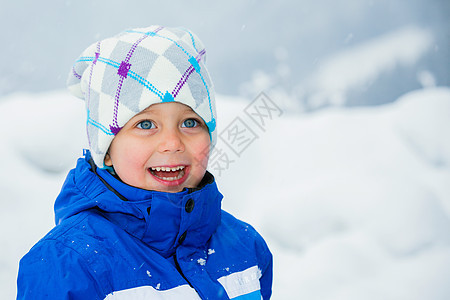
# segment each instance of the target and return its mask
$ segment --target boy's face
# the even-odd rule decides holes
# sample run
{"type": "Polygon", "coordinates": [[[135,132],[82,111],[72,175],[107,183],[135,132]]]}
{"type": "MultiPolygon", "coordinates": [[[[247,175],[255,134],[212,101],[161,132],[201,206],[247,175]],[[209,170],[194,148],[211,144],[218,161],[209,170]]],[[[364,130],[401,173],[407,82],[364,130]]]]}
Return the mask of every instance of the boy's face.
{"type": "Polygon", "coordinates": [[[112,166],[121,180],[129,185],[148,190],[171,192],[179,192],[185,187],[196,187],[202,179],[205,173],[209,155],[210,139],[208,129],[203,120],[188,106],[175,102],[154,104],[130,119],[114,138],[110,146],[108,153],[105,157],[105,165],[112,166]]]}

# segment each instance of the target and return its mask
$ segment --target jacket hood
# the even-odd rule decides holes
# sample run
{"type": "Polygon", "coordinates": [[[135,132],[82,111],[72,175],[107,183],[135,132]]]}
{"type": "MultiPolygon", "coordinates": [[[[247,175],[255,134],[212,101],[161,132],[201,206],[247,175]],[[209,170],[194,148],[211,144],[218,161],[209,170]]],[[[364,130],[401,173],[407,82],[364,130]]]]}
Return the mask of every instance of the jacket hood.
{"type": "Polygon", "coordinates": [[[144,190],[130,186],[122,182],[105,170],[95,168],[95,164],[90,164],[91,158],[87,150],[85,157],[79,159],[75,168],[70,171],[60,193],[55,202],[55,222],[58,224],[87,210],[97,210],[104,217],[130,234],[141,240],[164,257],[168,257],[174,254],[178,245],[182,242],[184,246],[193,247],[203,246],[215,231],[221,220],[221,201],[223,197],[218,190],[213,176],[208,171],[197,189],[186,189],[177,193],[172,193],[144,190]]]}

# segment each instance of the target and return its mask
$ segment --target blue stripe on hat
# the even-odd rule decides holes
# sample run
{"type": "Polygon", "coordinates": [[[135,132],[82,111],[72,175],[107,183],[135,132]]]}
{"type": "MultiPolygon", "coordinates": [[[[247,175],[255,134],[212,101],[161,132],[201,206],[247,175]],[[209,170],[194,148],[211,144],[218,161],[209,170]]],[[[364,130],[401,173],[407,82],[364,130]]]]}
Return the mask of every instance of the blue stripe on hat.
{"type": "Polygon", "coordinates": [[[196,59],[192,56],[191,56],[188,61],[189,61],[194,68],[195,68],[196,72],[200,72],[200,66],[196,59]]]}
{"type": "Polygon", "coordinates": [[[90,110],[87,110],[87,123],[93,125],[95,127],[96,127],[106,134],[109,135],[115,135],[112,132],[103,125],[95,121],[94,119],[90,118],[90,110]]]}
{"type": "Polygon", "coordinates": [[[172,95],[173,94],[170,94],[167,90],[165,94],[164,95],[164,99],[163,97],[162,102],[173,102],[175,101],[172,95]]]}

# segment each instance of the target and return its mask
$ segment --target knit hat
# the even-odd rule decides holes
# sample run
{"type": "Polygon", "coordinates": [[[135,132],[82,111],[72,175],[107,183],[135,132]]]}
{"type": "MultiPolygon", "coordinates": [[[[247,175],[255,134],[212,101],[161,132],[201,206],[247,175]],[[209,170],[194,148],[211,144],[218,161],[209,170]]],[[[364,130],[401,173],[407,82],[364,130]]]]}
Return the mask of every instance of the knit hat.
{"type": "Polygon", "coordinates": [[[213,85],[205,65],[205,49],[201,41],[189,30],[182,28],[168,28],[160,26],[151,26],[146,28],[139,28],[125,31],[115,36],[95,43],[86,49],[76,61],[69,75],[67,83],[70,92],[85,101],[87,113],[87,132],[90,151],[95,164],[105,169],[104,158],[114,137],[129,120],[152,104],[175,101],[190,106],[205,122],[209,130],[211,141],[211,149],[216,144],[216,126],[215,95],[213,85]]]}

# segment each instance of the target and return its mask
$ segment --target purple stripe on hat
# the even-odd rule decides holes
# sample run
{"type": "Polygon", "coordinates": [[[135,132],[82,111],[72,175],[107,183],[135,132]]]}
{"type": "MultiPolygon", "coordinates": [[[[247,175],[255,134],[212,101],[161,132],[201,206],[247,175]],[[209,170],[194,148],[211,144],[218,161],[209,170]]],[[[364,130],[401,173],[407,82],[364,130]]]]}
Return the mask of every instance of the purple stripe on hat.
{"type": "Polygon", "coordinates": [[[180,90],[189,77],[193,72],[195,70],[193,66],[191,65],[185,72],[180,80],[174,89],[172,93],[172,94],[175,99],[180,90]]]}
{"type": "MultiPolygon", "coordinates": [[[[189,58],[189,62],[192,64],[189,67],[182,76],[180,80],[177,84],[172,93],[172,94],[175,99],[180,90],[186,82],[191,74],[192,74],[194,70],[198,70],[196,71],[199,72],[199,66],[198,64],[194,66],[189,58]]],[[[201,59],[205,54],[206,52],[204,48],[203,50],[199,52],[195,59],[197,63],[199,63],[201,59]]]]}
{"type": "Polygon", "coordinates": [[[128,73],[131,67],[131,64],[126,62],[127,61],[122,61],[119,67],[118,72],[119,75],[125,78],[127,78],[128,73]]]}
{"type": "Polygon", "coordinates": [[[126,59],[124,61],[128,63],[135,50],[139,43],[143,41],[144,39],[148,37],[148,35],[144,35],[136,41],[132,46],[126,57],[126,59]]]}
{"type": "MultiPolygon", "coordinates": [[[[134,52],[137,47],[143,40],[149,36],[147,32],[141,36],[132,46],[127,54],[126,58],[122,61],[120,65],[117,73],[120,77],[118,85],[116,92],[113,116],[112,125],[110,125],[110,129],[113,133],[115,135],[120,131],[121,127],[119,126],[117,117],[118,115],[118,109],[120,97],[122,86],[124,81],[127,77],[131,67],[129,61],[134,52]]],[[[161,30],[162,28],[161,26],[155,30],[161,30]]]]}
{"type": "Polygon", "coordinates": [[[100,55],[100,42],[98,42],[96,46],[97,50],[95,53],[95,57],[92,64],[91,65],[89,79],[88,87],[87,102],[87,107],[89,107],[90,99],[91,84],[93,72],[94,66],[98,60],[98,59],[100,55]]]}
{"type": "MultiPolygon", "coordinates": [[[[98,42],[96,46],[97,50],[95,53],[95,57],[91,66],[90,71],[88,87],[88,91],[86,101],[87,107],[90,108],[91,84],[93,72],[94,65],[96,65],[96,61],[97,62],[100,55],[100,42],[98,42]]],[[[88,126],[86,126],[88,141],[89,145],[91,145],[91,139],[90,141],[88,126]]],[[[90,109],[88,109],[87,123],[88,122],[89,124],[90,114],[90,109]]]]}
{"type": "Polygon", "coordinates": [[[157,33],[164,28],[163,26],[159,26],[158,28],[153,31],[153,33],[157,34],[155,33],[157,33]]]}
{"type": "Polygon", "coordinates": [[[120,127],[118,124],[117,116],[118,114],[118,109],[119,103],[120,93],[124,79],[126,78],[122,76],[121,75],[119,80],[118,87],[118,88],[116,92],[115,99],[114,109],[113,118],[113,125],[111,125],[109,126],[112,133],[115,135],[119,132],[121,128],[120,127]]]}
{"type": "Polygon", "coordinates": [[[93,61],[93,64],[97,64],[95,63],[97,62],[100,55],[99,50],[98,48],[98,50],[95,54],[95,57],[93,61]]]}
{"type": "Polygon", "coordinates": [[[206,51],[206,49],[202,49],[204,50],[201,50],[198,54],[196,58],[198,62],[199,62],[204,55],[205,55],[206,51]]]}
{"type": "Polygon", "coordinates": [[[72,72],[74,76],[78,79],[81,79],[81,75],[80,75],[76,72],[74,67],[72,67],[72,72]]]}

